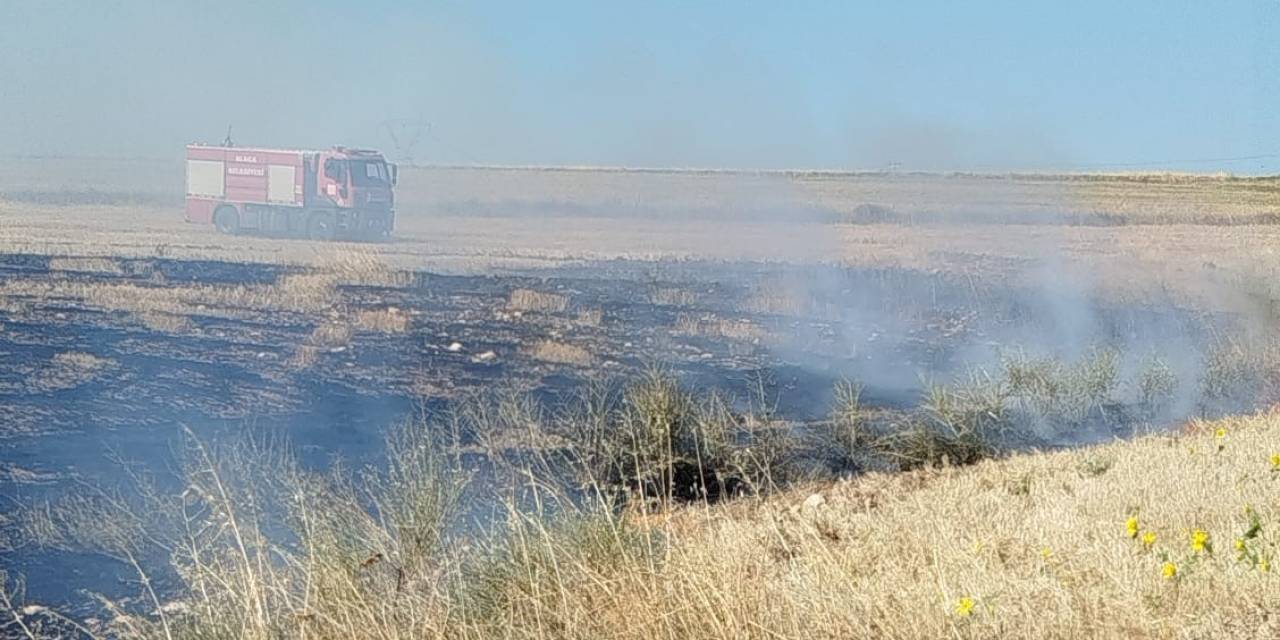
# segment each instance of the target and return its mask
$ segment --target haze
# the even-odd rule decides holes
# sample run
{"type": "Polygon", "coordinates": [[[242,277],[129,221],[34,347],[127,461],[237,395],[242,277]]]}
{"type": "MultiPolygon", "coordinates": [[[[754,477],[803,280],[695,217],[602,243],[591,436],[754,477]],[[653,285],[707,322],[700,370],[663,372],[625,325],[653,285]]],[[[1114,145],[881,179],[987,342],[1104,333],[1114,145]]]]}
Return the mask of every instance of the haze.
{"type": "Polygon", "coordinates": [[[185,142],[221,140],[229,123],[240,143],[323,147],[336,142],[393,148],[383,122],[407,119],[430,122],[430,132],[413,151],[415,162],[447,164],[551,164],[702,167],[972,169],[1174,169],[1273,172],[1280,161],[1280,43],[1280,4],[1270,0],[1232,3],[1082,2],[1050,7],[1021,2],[903,3],[887,6],[828,4],[650,3],[642,9],[593,3],[492,3],[292,2],[227,2],[214,3],[82,2],[8,2],[0,29],[0,153],[7,155],[97,155],[175,158],[185,142]]]}

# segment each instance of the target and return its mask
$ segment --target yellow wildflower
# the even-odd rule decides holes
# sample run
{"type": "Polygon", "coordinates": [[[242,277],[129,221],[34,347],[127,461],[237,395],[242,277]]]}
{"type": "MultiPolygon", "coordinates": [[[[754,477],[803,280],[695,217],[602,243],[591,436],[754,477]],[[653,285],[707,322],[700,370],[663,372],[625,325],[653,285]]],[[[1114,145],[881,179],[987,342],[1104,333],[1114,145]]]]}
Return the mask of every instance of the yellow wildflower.
{"type": "Polygon", "coordinates": [[[1274,472],[1275,471],[1280,471],[1280,452],[1270,454],[1270,461],[1274,472]]]}
{"type": "Polygon", "coordinates": [[[1209,534],[1205,530],[1198,529],[1192,532],[1191,546],[1194,551],[1199,552],[1212,551],[1209,534]]]}
{"type": "Polygon", "coordinates": [[[961,597],[958,601],[955,607],[955,613],[961,617],[967,617],[971,615],[976,604],[972,598],[968,597],[961,597]]]}
{"type": "Polygon", "coordinates": [[[1145,548],[1149,549],[1153,546],[1157,539],[1157,534],[1152,531],[1147,531],[1141,536],[1141,541],[1145,548]]]}
{"type": "Polygon", "coordinates": [[[1242,552],[1245,551],[1246,545],[1246,541],[1242,538],[1237,538],[1235,541],[1235,549],[1242,552]]]}
{"type": "Polygon", "coordinates": [[[1165,579],[1171,579],[1176,578],[1178,571],[1177,565],[1172,562],[1165,562],[1162,569],[1162,574],[1165,579]]]}
{"type": "Polygon", "coordinates": [[[1126,522],[1126,530],[1128,537],[1133,538],[1137,537],[1139,530],[1139,522],[1137,516],[1132,516],[1126,522]]]}
{"type": "Polygon", "coordinates": [[[1260,561],[1259,568],[1263,573],[1270,572],[1271,568],[1271,563],[1269,558],[1264,558],[1260,561]]]}
{"type": "Polygon", "coordinates": [[[1053,556],[1053,552],[1050,548],[1046,546],[1046,547],[1042,548],[1041,554],[1044,560],[1048,560],[1053,556]]]}
{"type": "Polygon", "coordinates": [[[1215,436],[1220,439],[1225,438],[1227,434],[1227,430],[1223,427],[1219,427],[1215,432],[1215,436]]]}

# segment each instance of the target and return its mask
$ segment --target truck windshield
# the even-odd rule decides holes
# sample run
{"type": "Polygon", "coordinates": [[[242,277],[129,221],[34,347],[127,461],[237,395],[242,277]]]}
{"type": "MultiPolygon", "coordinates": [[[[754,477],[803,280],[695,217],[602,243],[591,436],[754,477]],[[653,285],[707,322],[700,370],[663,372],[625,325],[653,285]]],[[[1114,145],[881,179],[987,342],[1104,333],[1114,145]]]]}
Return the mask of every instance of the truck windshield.
{"type": "Polygon", "coordinates": [[[351,160],[351,168],[353,183],[358,186],[369,186],[389,184],[389,173],[385,162],[381,160],[351,160]]]}

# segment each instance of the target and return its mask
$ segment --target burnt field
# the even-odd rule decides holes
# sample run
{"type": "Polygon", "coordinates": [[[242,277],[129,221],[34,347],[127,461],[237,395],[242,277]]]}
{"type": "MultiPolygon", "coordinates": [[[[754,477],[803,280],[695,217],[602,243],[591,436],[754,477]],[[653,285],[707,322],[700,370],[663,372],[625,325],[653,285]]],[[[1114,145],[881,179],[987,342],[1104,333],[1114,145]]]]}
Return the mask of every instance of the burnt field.
{"type": "MultiPolygon", "coordinates": [[[[911,461],[851,457],[836,428],[852,397],[866,432],[888,438],[920,428],[966,429],[1000,413],[999,446],[1008,449],[1069,445],[1131,435],[1191,416],[1256,406],[1270,396],[1269,359],[1249,314],[1201,311],[1167,301],[1118,302],[1050,276],[1013,281],[891,267],[868,268],[751,262],[609,260],[497,275],[451,275],[390,269],[368,253],[353,252],[323,268],[204,260],[4,255],[0,264],[0,491],[9,513],[81,486],[109,486],[134,473],[169,483],[185,436],[216,442],[248,431],[287,442],[310,469],[376,464],[391,425],[418,421],[447,449],[484,467],[486,449],[472,425],[447,418],[460,407],[517,395],[554,414],[600,384],[622,384],[660,371],[697,393],[721,396],[740,425],[754,421],[789,439],[790,477],[828,476],[911,461]]],[[[120,565],[23,544],[17,516],[7,519],[3,565],[28,576],[28,597],[41,602],[83,602],[81,588],[126,597],[138,589],[120,565]]]]}
{"type": "MultiPolygon", "coordinates": [[[[683,503],[756,493],[764,500],[852,474],[943,469],[1031,449],[1060,449],[1179,428],[1191,419],[1265,407],[1280,397],[1280,352],[1271,329],[1280,313],[1273,181],[1177,175],[1027,177],[505,169],[416,169],[405,171],[396,237],[379,244],[320,243],[223,234],[182,222],[171,179],[158,166],[154,180],[119,190],[112,180],[75,182],[41,170],[38,181],[8,178],[0,193],[0,569],[24,585],[20,600],[102,619],[104,602],[122,607],[113,620],[164,620],[164,607],[189,602],[195,584],[182,563],[211,561],[202,549],[176,562],[172,540],[193,540],[189,531],[133,542],[160,529],[138,523],[123,543],[116,525],[161,508],[171,523],[215,466],[241,484],[236,504],[203,501],[209,523],[238,510],[259,517],[262,553],[275,558],[288,523],[257,504],[286,480],[369,515],[369,503],[324,483],[368,482],[396,459],[388,439],[408,429],[450,460],[446,474],[420,468],[429,485],[466,478],[456,509],[431,521],[444,531],[438,564],[469,585],[476,544],[501,555],[486,536],[528,505],[509,493],[522,476],[581,498],[584,485],[641,511],[658,497],[683,503]],[[192,466],[193,443],[221,452],[226,461],[192,466]],[[106,510],[75,511],[87,493],[106,510]],[[260,446],[270,450],[257,462],[238,457],[260,446]],[[110,525],[84,527],[85,513],[110,525]]],[[[335,573],[364,581],[370,552],[413,555],[383,538],[367,528],[335,573]]],[[[395,583],[374,594],[401,594],[395,583]]]]}

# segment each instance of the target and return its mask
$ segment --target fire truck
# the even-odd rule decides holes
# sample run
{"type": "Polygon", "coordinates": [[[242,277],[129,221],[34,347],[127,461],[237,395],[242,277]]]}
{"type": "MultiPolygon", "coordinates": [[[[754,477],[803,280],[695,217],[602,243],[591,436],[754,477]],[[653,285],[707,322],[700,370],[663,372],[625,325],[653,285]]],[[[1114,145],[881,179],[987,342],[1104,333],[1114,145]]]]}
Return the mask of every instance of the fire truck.
{"type": "Polygon", "coordinates": [[[325,151],[290,150],[192,144],[187,146],[187,188],[185,217],[188,222],[211,224],[221,233],[232,234],[248,232],[325,240],[341,238],[374,240],[389,237],[395,226],[394,187],[397,183],[397,167],[376,151],[337,146],[325,151]]]}

